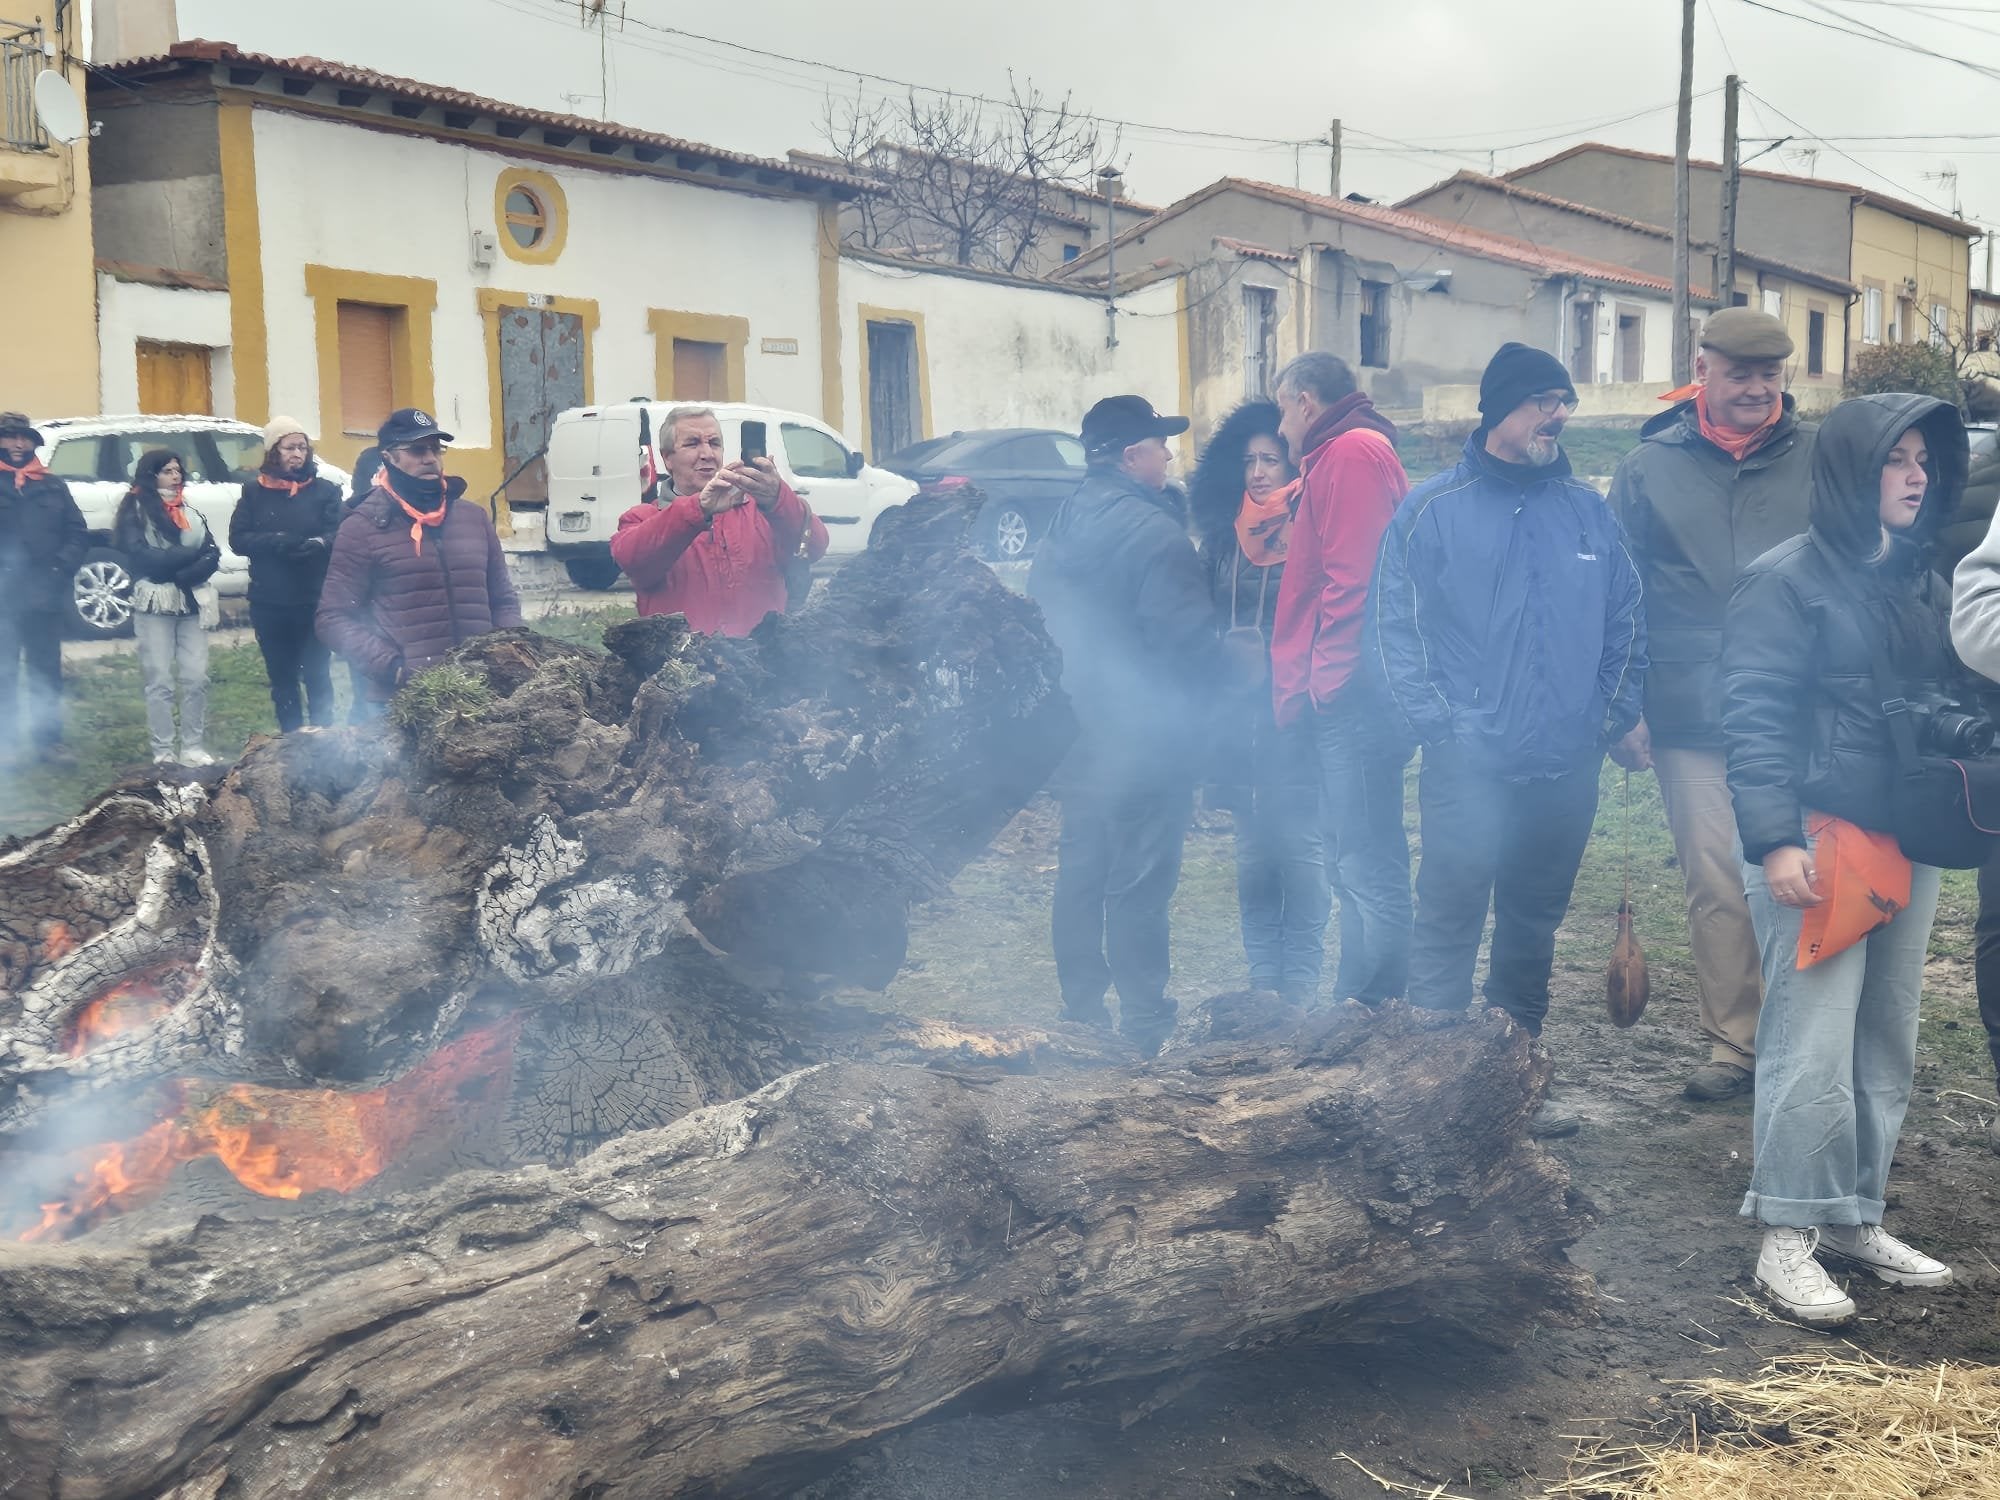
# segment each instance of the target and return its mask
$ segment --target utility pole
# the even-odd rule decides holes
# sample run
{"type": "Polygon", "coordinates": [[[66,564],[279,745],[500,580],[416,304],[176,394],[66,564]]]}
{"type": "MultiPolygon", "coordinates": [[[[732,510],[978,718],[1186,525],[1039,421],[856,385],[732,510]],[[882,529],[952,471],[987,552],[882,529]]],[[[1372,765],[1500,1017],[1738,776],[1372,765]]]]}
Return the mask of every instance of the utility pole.
{"type": "Polygon", "coordinates": [[[1723,138],[1723,174],[1715,289],[1720,307],[1729,307],[1733,304],[1737,212],[1740,177],[1739,149],[1739,78],[1732,73],[1726,78],[1723,138]]]}
{"type": "Polygon", "coordinates": [[[1107,282],[1106,287],[1107,349],[1117,349],[1118,343],[1115,319],[1117,315],[1116,301],[1117,287],[1115,268],[1115,243],[1117,236],[1115,213],[1115,200],[1123,177],[1115,166],[1108,164],[1097,172],[1097,176],[1107,207],[1107,282]]]}
{"type": "Polygon", "coordinates": [[[1336,118],[1331,121],[1329,140],[1331,150],[1330,163],[1330,196],[1338,200],[1342,194],[1342,121],[1336,118]]]}
{"type": "Polygon", "coordinates": [[[1673,269],[1672,315],[1673,323],[1673,377],[1678,386],[1691,380],[1689,278],[1690,236],[1690,167],[1692,92],[1696,0],[1682,0],[1681,68],[1677,122],[1674,184],[1673,269]]]}

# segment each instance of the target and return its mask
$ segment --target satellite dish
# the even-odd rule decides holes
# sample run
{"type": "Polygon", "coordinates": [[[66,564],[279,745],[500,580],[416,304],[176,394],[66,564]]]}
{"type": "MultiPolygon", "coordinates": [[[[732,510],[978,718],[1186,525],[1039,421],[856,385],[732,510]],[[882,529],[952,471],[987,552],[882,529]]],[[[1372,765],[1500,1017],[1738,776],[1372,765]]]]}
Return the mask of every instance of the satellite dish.
{"type": "Polygon", "coordinates": [[[61,73],[52,69],[45,69],[37,77],[33,92],[36,114],[41,127],[51,138],[64,145],[73,145],[88,133],[88,123],[81,103],[71,85],[61,73]]]}

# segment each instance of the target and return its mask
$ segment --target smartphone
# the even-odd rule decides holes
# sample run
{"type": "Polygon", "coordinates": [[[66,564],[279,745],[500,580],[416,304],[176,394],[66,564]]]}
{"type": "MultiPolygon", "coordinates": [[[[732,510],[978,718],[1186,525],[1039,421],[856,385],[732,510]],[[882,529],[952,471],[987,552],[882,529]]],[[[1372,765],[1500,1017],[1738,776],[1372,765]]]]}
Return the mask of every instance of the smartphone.
{"type": "Polygon", "coordinates": [[[740,423],[740,458],[745,464],[768,457],[767,426],[763,421],[746,420],[740,423]]]}

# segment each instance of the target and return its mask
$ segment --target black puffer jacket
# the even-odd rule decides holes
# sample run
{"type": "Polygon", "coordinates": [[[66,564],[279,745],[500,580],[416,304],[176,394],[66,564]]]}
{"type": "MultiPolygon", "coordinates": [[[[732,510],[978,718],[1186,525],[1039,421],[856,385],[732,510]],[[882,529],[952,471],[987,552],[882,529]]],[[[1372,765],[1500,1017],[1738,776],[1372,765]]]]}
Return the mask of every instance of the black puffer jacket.
{"type": "Polygon", "coordinates": [[[248,603],[261,610],[284,610],[310,616],[316,609],[327,568],[332,542],[345,512],[340,488],[320,475],[314,462],[296,486],[273,474],[268,484],[263,475],[245,482],[229,526],[229,547],[249,561],[248,603]]]}
{"type": "Polygon", "coordinates": [[[1212,607],[1196,552],[1169,496],[1146,488],[1115,470],[1095,469],[1055,515],[1032,564],[1027,590],[1041,607],[1051,636],[1064,653],[1063,681],[1082,731],[1077,755],[1065,770],[1066,782],[1116,787],[1193,775],[1204,754],[1206,721],[1217,676],[1218,646],[1212,607]]]}
{"type": "Polygon", "coordinates": [[[176,545],[154,546],[149,536],[169,537],[177,533],[157,493],[128,492],[114,517],[113,544],[124,555],[134,577],[148,582],[177,585],[181,589],[184,612],[194,613],[198,606],[193,592],[211,579],[219,567],[221,554],[214,532],[203,515],[202,522],[206,535],[199,546],[176,545]]]}
{"type": "Polygon", "coordinates": [[[1779,846],[1805,847],[1806,810],[1826,812],[1872,830],[1887,827],[1894,758],[1880,696],[1872,685],[1871,662],[1876,643],[1884,643],[1897,688],[1912,701],[1930,694],[1962,701],[1969,683],[1948,645],[1949,591],[1929,566],[1927,551],[1939,523],[1951,514],[1965,481],[1968,443],[1954,407],[1917,395],[1875,395],[1842,402],[1821,424],[1813,457],[1809,532],[1771,550],[1747,568],[1731,599],[1726,626],[1723,723],[1729,782],[1745,857],[1755,863],[1779,846]],[[1921,427],[1930,457],[1931,483],[1914,527],[1895,538],[1880,561],[1879,477],[1890,449],[1911,426],[1921,427]]]}
{"type": "Polygon", "coordinates": [[[71,577],[89,547],[88,527],[65,482],[44,474],[17,482],[14,470],[0,467],[0,610],[16,618],[58,610],[71,587],[71,577]]]}

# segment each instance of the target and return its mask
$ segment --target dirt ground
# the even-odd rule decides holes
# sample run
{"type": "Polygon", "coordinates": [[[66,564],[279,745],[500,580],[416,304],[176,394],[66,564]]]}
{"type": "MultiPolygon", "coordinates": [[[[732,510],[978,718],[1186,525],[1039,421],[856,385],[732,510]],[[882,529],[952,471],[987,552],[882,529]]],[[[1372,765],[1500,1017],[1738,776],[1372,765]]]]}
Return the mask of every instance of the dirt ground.
{"type": "MultiPolygon", "coordinates": [[[[1619,784],[1608,770],[1598,829],[1560,945],[1553,1010],[1543,1039],[1557,1062],[1556,1096],[1585,1117],[1581,1134],[1551,1144],[1597,1212],[1597,1226],[1571,1252],[1599,1280],[1602,1319],[1583,1329],[1544,1328],[1511,1352],[1443,1346],[1416,1333],[1404,1347],[1286,1349],[1197,1369],[1186,1380],[1012,1410],[949,1413],[849,1457],[799,1500],[911,1500],[1266,1496],[1535,1496],[1564,1475],[1580,1434],[1637,1438],[1676,1413],[1674,1380],[1747,1376],[1776,1353],[1839,1346],[1746,1309],[1757,1236],[1736,1214],[1748,1176],[1750,1103],[1694,1106],[1680,1098],[1681,1082],[1707,1055],[1697,1030],[1678,880],[1649,776],[1631,783],[1634,890],[1652,974],[1652,1006],[1637,1028],[1619,1032],[1603,1016],[1603,974],[1622,877],[1619,784]]],[[[1949,876],[1928,971],[1917,1089],[1890,1183],[1890,1227],[1954,1265],[1958,1283],[1934,1293],[1852,1283],[1863,1320],[1840,1336],[1886,1362],[2000,1361],[2000,1164],[1983,1143],[1983,1124],[1999,1110],[1971,990],[1969,877],[1949,876]]],[[[921,912],[908,969],[877,1005],[988,1022],[1051,1015],[1057,990],[1045,932],[1057,820],[1046,801],[1028,808],[946,897],[921,912]]],[[[1192,839],[1175,915],[1177,993],[1196,997],[1243,984],[1227,816],[1205,817],[1192,839]]]]}

